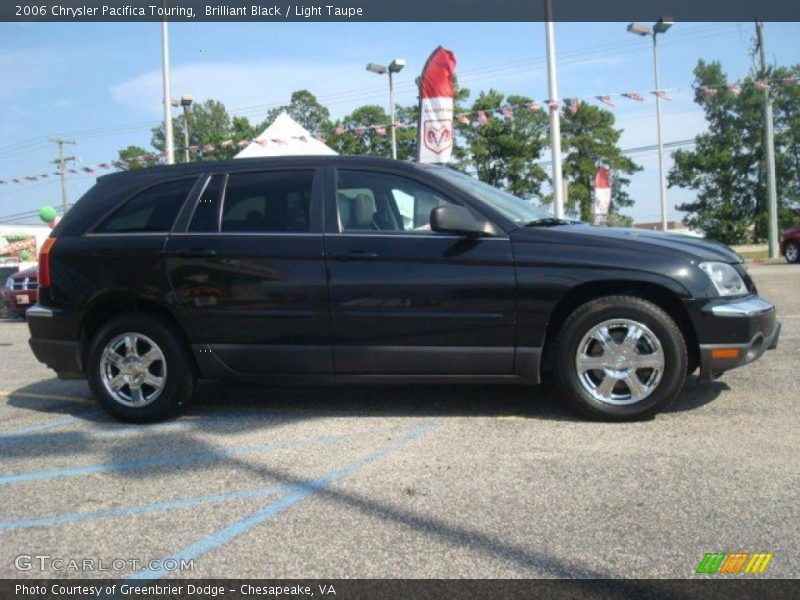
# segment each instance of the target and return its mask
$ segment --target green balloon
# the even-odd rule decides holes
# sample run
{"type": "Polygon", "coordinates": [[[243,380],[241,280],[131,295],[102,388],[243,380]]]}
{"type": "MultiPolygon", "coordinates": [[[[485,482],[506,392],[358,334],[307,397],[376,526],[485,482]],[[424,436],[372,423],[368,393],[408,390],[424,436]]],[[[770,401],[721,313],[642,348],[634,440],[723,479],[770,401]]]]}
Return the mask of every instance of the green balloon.
{"type": "Polygon", "coordinates": [[[46,223],[52,222],[57,216],[57,212],[53,207],[48,205],[41,208],[39,212],[39,216],[42,221],[46,223]]]}
{"type": "Polygon", "coordinates": [[[27,250],[22,250],[19,255],[20,259],[23,261],[28,261],[31,257],[30,252],[27,250]]]}

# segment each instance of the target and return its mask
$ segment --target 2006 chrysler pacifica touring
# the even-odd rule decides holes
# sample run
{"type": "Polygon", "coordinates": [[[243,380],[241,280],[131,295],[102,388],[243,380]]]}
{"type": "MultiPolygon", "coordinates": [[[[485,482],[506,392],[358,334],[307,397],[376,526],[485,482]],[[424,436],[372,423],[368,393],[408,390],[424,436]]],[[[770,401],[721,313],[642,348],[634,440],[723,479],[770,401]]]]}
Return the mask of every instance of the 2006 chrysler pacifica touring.
{"type": "Polygon", "coordinates": [[[68,212],[42,248],[39,266],[39,302],[27,312],[34,355],[64,377],[86,377],[99,402],[117,418],[148,422],[165,417],[190,400],[196,379],[277,380],[288,377],[310,381],[538,383],[545,372],[553,372],[565,400],[586,415],[613,420],[646,419],[665,407],[678,393],[689,371],[707,379],[752,361],[777,344],[780,328],[773,305],[760,298],[739,257],[724,246],[699,240],[642,231],[604,228],[555,219],[522,200],[446,168],[364,157],[291,157],[197,163],[137,170],[105,176],[68,212]]]}

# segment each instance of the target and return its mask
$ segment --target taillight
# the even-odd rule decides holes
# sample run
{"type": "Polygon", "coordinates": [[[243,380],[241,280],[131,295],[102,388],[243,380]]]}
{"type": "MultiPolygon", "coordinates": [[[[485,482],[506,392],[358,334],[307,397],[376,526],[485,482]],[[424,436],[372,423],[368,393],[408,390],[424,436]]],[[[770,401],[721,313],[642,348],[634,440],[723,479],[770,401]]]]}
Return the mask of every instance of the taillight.
{"type": "Polygon", "coordinates": [[[56,241],[56,237],[48,237],[43,244],[40,250],[38,268],[38,281],[39,287],[50,287],[51,283],[50,258],[50,252],[56,241]]]}

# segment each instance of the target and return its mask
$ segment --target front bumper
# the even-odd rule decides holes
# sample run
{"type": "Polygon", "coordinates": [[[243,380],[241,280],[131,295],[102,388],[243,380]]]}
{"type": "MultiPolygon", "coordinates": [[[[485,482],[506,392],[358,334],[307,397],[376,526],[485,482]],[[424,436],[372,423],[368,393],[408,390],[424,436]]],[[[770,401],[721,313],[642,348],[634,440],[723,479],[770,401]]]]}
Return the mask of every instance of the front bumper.
{"type": "Polygon", "coordinates": [[[776,320],[776,311],[774,305],[759,297],[754,296],[734,301],[718,299],[709,302],[701,310],[701,327],[698,335],[700,343],[700,377],[704,379],[712,379],[729,370],[746,365],[758,359],[767,351],[777,347],[781,330],[781,323],[776,320]]]}

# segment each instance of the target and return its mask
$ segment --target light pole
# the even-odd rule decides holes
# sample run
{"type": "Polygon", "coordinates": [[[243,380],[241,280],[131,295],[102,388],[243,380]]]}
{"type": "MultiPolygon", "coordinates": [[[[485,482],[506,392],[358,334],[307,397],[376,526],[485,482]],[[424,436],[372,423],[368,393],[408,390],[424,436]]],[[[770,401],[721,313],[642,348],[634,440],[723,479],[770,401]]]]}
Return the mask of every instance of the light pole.
{"type": "Polygon", "coordinates": [[[554,216],[559,219],[564,217],[565,205],[565,199],[561,158],[561,146],[560,115],[558,107],[558,83],[554,23],[552,19],[552,3],[548,0],[545,6],[546,17],[545,24],[548,76],[550,127],[550,133],[552,164],[552,179],[554,203],[554,216]]]}
{"type": "Polygon", "coordinates": [[[653,54],[656,100],[657,133],[658,153],[659,181],[662,230],[667,232],[667,212],[666,183],[664,175],[663,158],[663,150],[660,97],[661,92],[657,40],[658,35],[666,33],[673,24],[672,18],[663,17],[651,27],[640,23],[630,23],[627,28],[628,32],[644,37],[652,37],[653,45],[653,54]]]}
{"type": "Polygon", "coordinates": [[[184,145],[185,161],[186,163],[190,162],[189,145],[189,133],[188,114],[188,110],[193,101],[192,95],[185,94],[181,96],[180,100],[173,99],[171,103],[173,107],[181,106],[183,110],[184,140],[184,145]]]}
{"type": "Polygon", "coordinates": [[[389,63],[388,67],[377,63],[368,63],[365,70],[381,75],[388,73],[389,85],[389,94],[391,129],[391,150],[393,159],[397,159],[395,122],[395,106],[393,92],[393,74],[398,73],[402,70],[406,63],[405,59],[400,58],[396,58],[389,63]]]}
{"type": "MultiPolygon", "coordinates": [[[[168,33],[168,25],[166,16],[162,22],[162,70],[165,140],[166,164],[174,164],[174,155],[173,132],[170,104],[171,103],[170,80],[169,50],[168,33]]],[[[166,0],[164,0],[164,6],[166,10],[166,0]]]]}

